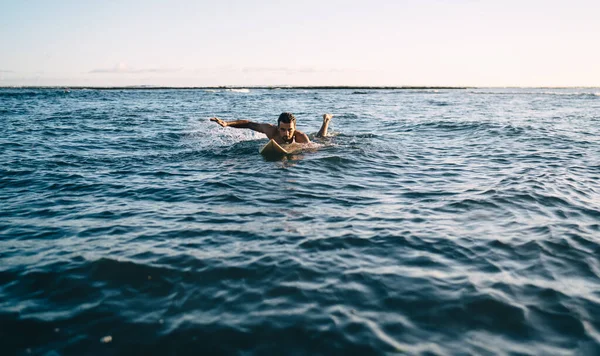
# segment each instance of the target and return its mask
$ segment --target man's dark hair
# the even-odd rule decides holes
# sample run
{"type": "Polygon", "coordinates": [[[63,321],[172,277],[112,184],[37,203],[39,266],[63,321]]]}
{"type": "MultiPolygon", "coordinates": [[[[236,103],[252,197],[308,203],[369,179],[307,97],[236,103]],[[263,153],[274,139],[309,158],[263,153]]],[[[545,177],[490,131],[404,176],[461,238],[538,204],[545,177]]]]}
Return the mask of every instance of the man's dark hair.
{"type": "Polygon", "coordinates": [[[295,126],[296,120],[296,119],[294,115],[292,113],[288,112],[283,112],[279,117],[277,123],[278,121],[278,127],[281,122],[286,123],[294,123],[295,126]]]}

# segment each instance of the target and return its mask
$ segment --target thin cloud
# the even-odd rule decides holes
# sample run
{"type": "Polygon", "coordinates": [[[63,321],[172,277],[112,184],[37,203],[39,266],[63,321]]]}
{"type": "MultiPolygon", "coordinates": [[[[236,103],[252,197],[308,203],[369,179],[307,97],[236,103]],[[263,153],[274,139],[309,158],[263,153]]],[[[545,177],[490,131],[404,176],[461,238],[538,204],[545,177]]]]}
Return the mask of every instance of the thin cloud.
{"type": "Polygon", "coordinates": [[[267,72],[276,73],[286,73],[290,74],[295,73],[314,73],[319,71],[316,68],[312,67],[295,68],[287,67],[245,67],[240,70],[245,73],[263,73],[267,72]]]}
{"type": "Polygon", "coordinates": [[[10,70],[0,70],[0,73],[14,73],[14,71],[10,70]]]}
{"type": "Polygon", "coordinates": [[[223,66],[222,67],[210,68],[206,67],[193,70],[190,72],[197,74],[237,73],[248,74],[248,75],[255,74],[295,75],[298,74],[349,73],[370,72],[374,71],[367,69],[345,68],[318,68],[313,66],[299,67],[286,67],[282,66],[278,67],[261,67],[257,66],[253,67],[251,66],[245,67],[223,66]]]}
{"type": "Polygon", "coordinates": [[[126,63],[120,63],[112,68],[105,68],[93,69],[88,73],[111,73],[132,74],[136,74],[145,73],[143,74],[152,73],[168,73],[177,72],[183,69],[181,68],[148,68],[138,69],[129,67],[126,63]]]}
{"type": "Polygon", "coordinates": [[[245,67],[240,70],[245,73],[274,73],[297,74],[303,74],[326,73],[340,73],[356,72],[360,71],[355,69],[341,68],[327,68],[305,67],[245,67]]]}

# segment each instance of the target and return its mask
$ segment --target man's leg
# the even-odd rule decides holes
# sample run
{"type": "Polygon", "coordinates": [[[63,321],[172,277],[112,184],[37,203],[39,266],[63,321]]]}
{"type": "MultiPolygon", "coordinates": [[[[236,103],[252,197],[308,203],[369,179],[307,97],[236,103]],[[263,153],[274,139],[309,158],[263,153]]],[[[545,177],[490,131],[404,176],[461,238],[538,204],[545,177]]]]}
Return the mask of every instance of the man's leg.
{"type": "Polygon", "coordinates": [[[327,135],[328,127],[329,123],[333,116],[332,114],[324,114],[323,117],[323,122],[321,127],[319,131],[316,136],[317,137],[326,137],[327,135]]]}

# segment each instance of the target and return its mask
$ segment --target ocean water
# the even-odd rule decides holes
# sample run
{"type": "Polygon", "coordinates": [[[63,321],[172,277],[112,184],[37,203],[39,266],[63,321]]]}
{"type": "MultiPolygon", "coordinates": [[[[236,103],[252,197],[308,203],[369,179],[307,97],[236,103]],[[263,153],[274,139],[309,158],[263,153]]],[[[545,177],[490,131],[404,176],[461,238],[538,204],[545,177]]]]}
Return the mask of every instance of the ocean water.
{"type": "Polygon", "coordinates": [[[118,90],[0,89],[0,354],[5,355],[100,355],[301,354],[548,355],[600,355],[600,89],[481,89],[446,90],[264,89],[234,90],[118,90]],[[214,116],[274,123],[282,111],[291,111],[298,117],[298,129],[310,134],[318,131],[323,113],[332,112],[331,137],[316,141],[312,150],[276,161],[265,160],[257,151],[267,140],[263,135],[246,130],[220,127],[207,119],[214,116]]]}

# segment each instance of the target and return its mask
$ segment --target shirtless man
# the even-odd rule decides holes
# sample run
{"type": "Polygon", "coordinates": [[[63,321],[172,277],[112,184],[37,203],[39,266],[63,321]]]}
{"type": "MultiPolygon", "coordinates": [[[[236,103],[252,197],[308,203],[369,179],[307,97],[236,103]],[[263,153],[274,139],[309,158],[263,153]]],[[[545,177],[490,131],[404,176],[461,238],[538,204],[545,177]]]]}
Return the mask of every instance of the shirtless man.
{"type": "MultiPolygon", "coordinates": [[[[277,126],[265,123],[257,123],[246,120],[229,121],[227,122],[215,117],[209,119],[223,127],[246,128],[263,133],[270,139],[274,140],[279,144],[304,143],[309,143],[310,141],[309,137],[302,132],[296,130],[296,118],[292,113],[286,112],[279,116],[277,126]]],[[[322,126],[316,136],[319,137],[325,137],[327,133],[329,122],[333,116],[330,114],[324,114],[322,126]]]]}

